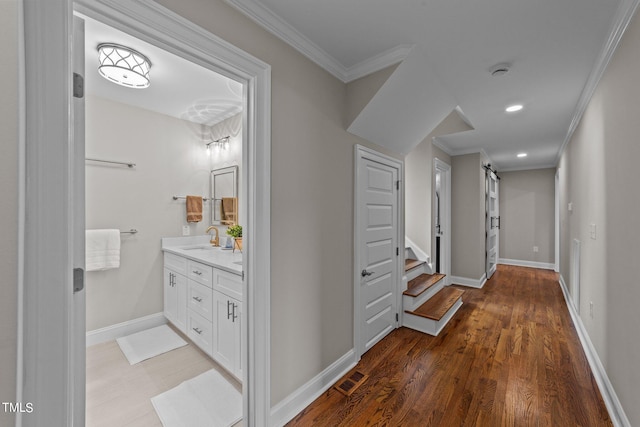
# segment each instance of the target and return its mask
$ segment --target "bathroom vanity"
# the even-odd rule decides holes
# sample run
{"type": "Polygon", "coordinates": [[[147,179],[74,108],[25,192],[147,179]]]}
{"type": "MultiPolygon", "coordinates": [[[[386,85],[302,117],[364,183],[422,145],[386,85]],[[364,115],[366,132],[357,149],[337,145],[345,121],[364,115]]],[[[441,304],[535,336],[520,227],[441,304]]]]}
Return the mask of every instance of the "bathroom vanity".
{"type": "Polygon", "coordinates": [[[242,381],[241,334],[243,286],[242,273],[242,253],[210,246],[208,235],[188,238],[162,238],[162,248],[164,255],[164,316],[206,353],[238,379],[242,381]]]}

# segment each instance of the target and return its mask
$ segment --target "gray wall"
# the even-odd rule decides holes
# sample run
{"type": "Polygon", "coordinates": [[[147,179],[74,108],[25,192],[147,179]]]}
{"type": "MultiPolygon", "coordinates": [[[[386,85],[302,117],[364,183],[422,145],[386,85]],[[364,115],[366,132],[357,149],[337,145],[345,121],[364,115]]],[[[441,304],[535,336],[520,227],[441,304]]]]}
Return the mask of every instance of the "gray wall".
{"type": "Polygon", "coordinates": [[[555,264],[555,242],[554,238],[555,230],[555,169],[531,170],[507,172],[500,172],[499,193],[499,204],[501,220],[500,239],[500,253],[499,257],[511,260],[526,261],[551,264],[555,264]],[[532,250],[535,245],[539,248],[537,254],[532,250]]]}
{"type": "MultiPolygon", "coordinates": [[[[0,139],[2,146],[2,156],[0,156],[0,192],[2,199],[0,207],[0,269],[2,273],[0,307],[0,402],[14,402],[16,398],[17,289],[18,271],[18,167],[19,163],[18,152],[18,8],[16,0],[2,0],[0,4],[0,55],[3,59],[0,63],[0,92],[2,96],[0,103],[0,139]]],[[[0,425],[5,426],[13,425],[15,416],[0,410],[0,425]]]]}
{"type": "Polygon", "coordinates": [[[453,276],[474,280],[480,280],[485,273],[485,226],[484,222],[485,212],[484,172],[482,168],[483,156],[479,153],[451,157],[452,175],[452,196],[451,207],[452,213],[451,272],[453,276]]]}
{"type": "Polygon", "coordinates": [[[221,0],[159,0],[161,4],[271,65],[272,69],[272,98],[271,287],[271,354],[272,404],[277,403],[315,376],[353,348],[353,207],[354,145],[365,141],[346,132],[347,110],[347,86],[221,0]]]}
{"type": "Polygon", "coordinates": [[[563,154],[559,166],[561,211],[561,243],[560,272],[568,286],[571,282],[570,248],[573,238],[582,241],[580,305],[580,317],[583,323],[631,424],[635,426],[640,425],[640,407],[637,403],[640,390],[640,342],[637,337],[640,326],[640,287],[637,282],[640,275],[640,227],[637,222],[640,217],[640,169],[638,165],[640,150],[638,139],[640,132],[640,86],[637,79],[640,74],[640,17],[637,13],[629,26],[594,94],[578,127],[563,154]],[[590,224],[596,224],[596,239],[591,239],[590,224]],[[589,302],[593,302],[593,317],[589,313],[589,302]],[[569,201],[573,204],[572,212],[567,211],[569,201]]]}
{"type": "Polygon", "coordinates": [[[435,185],[433,181],[433,169],[434,159],[438,158],[446,163],[451,164],[451,157],[433,144],[431,134],[410,152],[405,158],[405,234],[423,251],[431,256],[432,261],[434,261],[435,245],[435,239],[432,239],[432,225],[434,221],[434,213],[432,208],[435,185]]]}

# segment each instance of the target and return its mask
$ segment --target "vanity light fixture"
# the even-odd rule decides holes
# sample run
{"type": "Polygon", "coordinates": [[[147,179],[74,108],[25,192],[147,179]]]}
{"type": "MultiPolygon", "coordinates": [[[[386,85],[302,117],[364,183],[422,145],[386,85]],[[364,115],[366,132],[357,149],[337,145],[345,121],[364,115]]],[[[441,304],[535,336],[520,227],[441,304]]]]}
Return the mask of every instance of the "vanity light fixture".
{"type": "Polygon", "coordinates": [[[230,136],[227,136],[214,140],[211,141],[206,144],[208,152],[212,146],[223,150],[227,150],[229,146],[229,142],[230,136]]]}
{"type": "Polygon", "coordinates": [[[104,78],[112,82],[126,87],[143,89],[150,85],[149,72],[151,67],[151,63],[147,57],[133,49],[128,47],[112,43],[103,43],[97,46],[99,57],[99,64],[98,71],[104,78]]]}
{"type": "Polygon", "coordinates": [[[523,105],[521,104],[514,104],[516,105],[511,105],[506,108],[505,111],[510,113],[519,111],[523,109],[523,105]]]}
{"type": "Polygon", "coordinates": [[[527,153],[521,153],[517,154],[518,159],[519,158],[522,158],[527,157],[527,153]]]}

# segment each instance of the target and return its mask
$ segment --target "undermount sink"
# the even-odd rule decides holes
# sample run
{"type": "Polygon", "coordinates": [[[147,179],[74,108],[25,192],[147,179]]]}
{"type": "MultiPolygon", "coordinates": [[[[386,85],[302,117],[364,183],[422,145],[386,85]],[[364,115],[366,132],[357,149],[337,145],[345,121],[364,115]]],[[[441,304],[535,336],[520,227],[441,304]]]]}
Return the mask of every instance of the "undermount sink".
{"type": "Polygon", "coordinates": [[[183,247],[182,249],[186,251],[195,250],[211,250],[216,248],[210,245],[198,245],[200,246],[183,247]]]}

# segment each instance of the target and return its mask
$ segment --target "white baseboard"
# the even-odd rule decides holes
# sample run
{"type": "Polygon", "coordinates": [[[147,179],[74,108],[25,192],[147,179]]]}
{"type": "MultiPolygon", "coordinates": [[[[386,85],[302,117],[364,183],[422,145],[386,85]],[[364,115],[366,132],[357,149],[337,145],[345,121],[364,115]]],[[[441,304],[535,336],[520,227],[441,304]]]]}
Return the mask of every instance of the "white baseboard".
{"type": "Polygon", "coordinates": [[[288,396],[272,408],[271,413],[271,426],[283,426],[310,404],[335,383],[357,364],[354,348],[352,349],[316,376],[288,396]]]}
{"type": "Polygon", "coordinates": [[[475,288],[482,288],[486,282],[486,274],[483,274],[481,278],[477,279],[473,279],[464,277],[456,276],[451,276],[449,283],[452,284],[467,286],[475,288]]]}
{"type": "Polygon", "coordinates": [[[86,347],[112,340],[147,329],[162,325],[167,323],[167,320],[162,312],[161,312],[135,319],[87,332],[86,337],[86,347]]]}
{"type": "Polygon", "coordinates": [[[604,368],[582,321],[575,308],[562,275],[560,275],[560,284],[565,300],[568,309],[577,332],[584,351],[601,394],[610,416],[615,427],[632,427],[619,400],[604,368]]]}
{"type": "Polygon", "coordinates": [[[555,264],[551,263],[533,262],[535,261],[517,260],[513,259],[499,258],[498,264],[518,266],[535,268],[551,270],[555,270],[555,264]]]}

